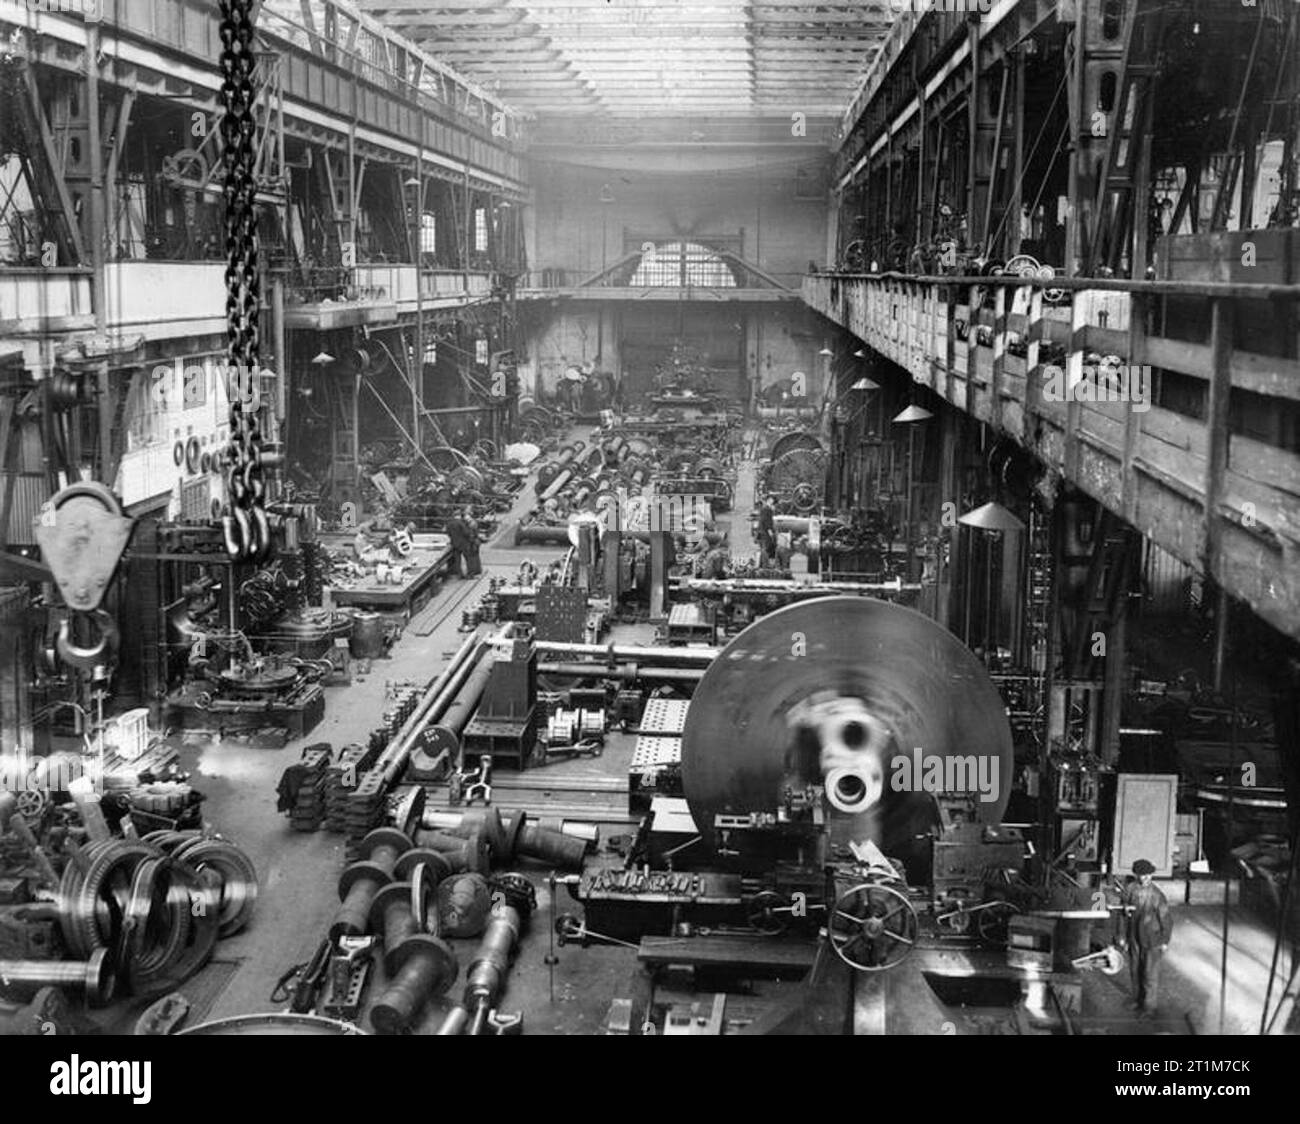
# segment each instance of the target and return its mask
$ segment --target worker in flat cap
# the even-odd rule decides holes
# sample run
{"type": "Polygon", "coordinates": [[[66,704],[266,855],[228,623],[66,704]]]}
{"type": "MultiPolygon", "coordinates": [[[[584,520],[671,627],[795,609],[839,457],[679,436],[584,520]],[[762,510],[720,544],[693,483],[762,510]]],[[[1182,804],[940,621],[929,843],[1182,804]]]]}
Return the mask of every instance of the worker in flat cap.
{"type": "Polygon", "coordinates": [[[1117,944],[1127,953],[1134,993],[1132,1003],[1142,1017],[1153,1016],[1157,1003],[1159,968],[1162,955],[1168,948],[1172,931],[1171,913],[1165,894],[1153,883],[1156,867],[1147,859],[1138,859],[1131,868],[1134,878],[1124,889],[1121,898],[1123,908],[1122,929],[1117,944]]]}

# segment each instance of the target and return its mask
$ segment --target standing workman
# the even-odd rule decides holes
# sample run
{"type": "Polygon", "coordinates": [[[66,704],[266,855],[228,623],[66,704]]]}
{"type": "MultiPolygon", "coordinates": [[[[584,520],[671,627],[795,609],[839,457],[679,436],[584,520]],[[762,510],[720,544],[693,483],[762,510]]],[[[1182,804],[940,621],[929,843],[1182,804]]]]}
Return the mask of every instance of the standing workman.
{"type": "Polygon", "coordinates": [[[464,518],[464,522],[466,538],[464,553],[466,568],[466,577],[478,577],[482,571],[480,556],[480,542],[479,527],[471,511],[467,509],[464,518]]]}
{"type": "Polygon", "coordinates": [[[768,494],[764,498],[758,514],[758,539],[763,558],[763,566],[770,565],[769,560],[776,554],[775,517],[775,511],[772,497],[768,494]]]}
{"type": "Polygon", "coordinates": [[[1138,859],[1131,868],[1136,880],[1126,886],[1121,896],[1123,933],[1117,943],[1128,956],[1134,993],[1132,1004],[1144,1018],[1154,1015],[1157,1002],[1159,969],[1161,957],[1168,947],[1172,932],[1171,912],[1165,894],[1152,882],[1156,867],[1147,859],[1138,859]]]}
{"type": "MultiPolygon", "coordinates": [[[[468,562],[471,545],[471,534],[464,518],[457,514],[446,522],[445,532],[449,536],[451,553],[449,567],[450,574],[454,576],[470,576],[467,568],[463,572],[462,561],[468,562]]],[[[472,546],[475,560],[477,561],[477,535],[475,531],[472,546]]]]}

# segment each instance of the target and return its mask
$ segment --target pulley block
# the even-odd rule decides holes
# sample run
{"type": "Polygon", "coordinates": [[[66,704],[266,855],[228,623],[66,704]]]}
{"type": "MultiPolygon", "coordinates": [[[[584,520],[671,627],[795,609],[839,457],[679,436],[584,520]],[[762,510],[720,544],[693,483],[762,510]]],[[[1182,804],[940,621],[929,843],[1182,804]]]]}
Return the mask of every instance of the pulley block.
{"type": "Polygon", "coordinates": [[[90,612],[100,604],[129,540],[134,521],[125,515],[117,499],[106,486],[94,482],[80,482],[63,489],[44,504],[36,520],[35,535],[45,561],[67,605],[78,612],[90,612]]]}

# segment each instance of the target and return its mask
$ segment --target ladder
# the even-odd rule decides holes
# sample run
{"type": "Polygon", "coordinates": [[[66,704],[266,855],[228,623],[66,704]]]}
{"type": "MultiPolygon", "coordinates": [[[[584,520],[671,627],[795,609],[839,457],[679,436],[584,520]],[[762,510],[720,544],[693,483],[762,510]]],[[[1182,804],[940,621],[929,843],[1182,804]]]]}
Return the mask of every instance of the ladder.
{"type": "Polygon", "coordinates": [[[1123,45],[1116,97],[1107,131],[1107,142],[1093,210],[1094,228],[1086,261],[1086,273],[1094,276],[1101,267],[1118,270],[1127,249],[1133,248],[1131,264],[1135,275],[1145,267],[1145,210],[1138,216],[1137,207],[1145,205],[1145,192],[1138,184],[1148,156],[1146,140],[1151,128],[1156,80],[1159,72],[1166,6],[1159,0],[1138,0],[1125,7],[1121,41],[1123,45]]]}

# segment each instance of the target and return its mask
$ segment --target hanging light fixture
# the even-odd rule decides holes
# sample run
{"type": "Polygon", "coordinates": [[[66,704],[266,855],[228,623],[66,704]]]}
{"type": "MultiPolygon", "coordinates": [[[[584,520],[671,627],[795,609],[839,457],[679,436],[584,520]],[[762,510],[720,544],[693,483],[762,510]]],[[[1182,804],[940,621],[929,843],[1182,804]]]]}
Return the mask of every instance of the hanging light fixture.
{"type": "Polygon", "coordinates": [[[987,531],[1019,531],[1024,529],[1025,523],[1005,507],[996,502],[991,501],[957,519],[959,524],[987,531]]]}
{"type": "Polygon", "coordinates": [[[923,407],[911,403],[892,419],[892,423],[907,424],[921,422],[932,418],[934,414],[923,407]]]}
{"type": "Polygon", "coordinates": [[[818,353],[820,356],[831,357],[835,354],[829,347],[823,346],[818,353]]]}
{"type": "Polygon", "coordinates": [[[856,381],[849,389],[851,391],[870,391],[879,389],[879,384],[868,377],[864,376],[856,381]]]}
{"type": "Polygon", "coordinates": [[[323,366],[336,361],[334,357],[322,349],[311,361],[313,365],[323,366]]]}
{"type": "Polygon", "coordinates": [[[864,349],[860,348],[853,353],[854,358],[865,360],[867,358],[867,354],[864,349]]]}

